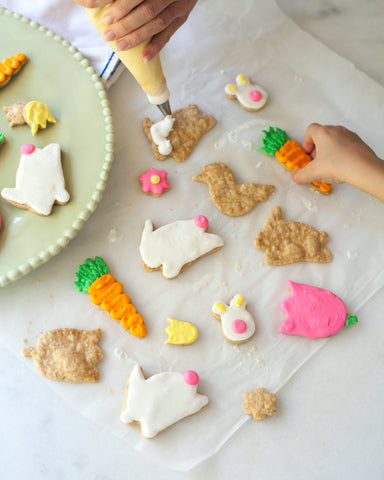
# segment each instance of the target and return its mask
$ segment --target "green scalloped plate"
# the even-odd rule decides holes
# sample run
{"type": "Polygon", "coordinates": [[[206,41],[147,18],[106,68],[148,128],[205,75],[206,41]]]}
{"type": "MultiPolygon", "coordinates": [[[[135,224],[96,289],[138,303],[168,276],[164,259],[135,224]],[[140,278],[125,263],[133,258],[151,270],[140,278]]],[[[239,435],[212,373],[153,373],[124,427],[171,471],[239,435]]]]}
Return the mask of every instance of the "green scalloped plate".
{"type": "Polygon", "coordinates": [[[21,144],[32,143],[40,149],[50,143],[58,143],[61,147],[63,168],[67,189],[72,197],[66,206],[54,205],[51,215],[43,217],[26,210],[15,207],[0,199],[0,214],[2,222],[0,233],[0,286],[4,286],[26,274],[59,253],[77,234],[101,200],[113,159],[113,128],[110,108],[105,89],[93,67],[71,44],[52,32],[27,18],[0,7],[0,30],[1,34],[0,55],[1,60],[17,52],[24,52],[30,59],[8,84],[0,89],[0,131],[5,135],[7,142],[0,147],[0,189],[14,186],[16,172],[19,164],[21,144]],[[34,136],[27,125],[10,128],[2,108],[18,101],[26,101],[37,100],[47,104],[57,123],[49,125],[34,136]]]}

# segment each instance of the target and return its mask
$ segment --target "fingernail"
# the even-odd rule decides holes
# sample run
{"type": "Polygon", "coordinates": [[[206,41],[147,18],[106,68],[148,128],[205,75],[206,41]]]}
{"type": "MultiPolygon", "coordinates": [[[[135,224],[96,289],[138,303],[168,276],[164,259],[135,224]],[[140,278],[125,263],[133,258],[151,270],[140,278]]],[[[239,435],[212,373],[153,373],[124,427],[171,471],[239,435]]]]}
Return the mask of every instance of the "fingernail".
{"type": "Polygon", "coordinates": [[[109,42],[115,39],[116,37],[115,33],[111,31],[109,31],[105,33],[103,37],[104,41],[109,42]]]}
{"type": "Polygon", "coordinates": [[[121,51],[127,49],[129,46],[128,42],[126,40],[122,40],[116,44],[116,49],[117,51],[121,51]]]}
{"type": "Polygon", "coordinates": [[[152,58],[148,55],[144,56],[142,58],[144,64],[147,64],[151,59],[152,58]]]}
{"type": "Polygon", "coordinates": [[[102,23],[106,25],[111,25],[109,24],[113,23],[113,17],[109,15],[105,15],[102,19],[102,23]]]}

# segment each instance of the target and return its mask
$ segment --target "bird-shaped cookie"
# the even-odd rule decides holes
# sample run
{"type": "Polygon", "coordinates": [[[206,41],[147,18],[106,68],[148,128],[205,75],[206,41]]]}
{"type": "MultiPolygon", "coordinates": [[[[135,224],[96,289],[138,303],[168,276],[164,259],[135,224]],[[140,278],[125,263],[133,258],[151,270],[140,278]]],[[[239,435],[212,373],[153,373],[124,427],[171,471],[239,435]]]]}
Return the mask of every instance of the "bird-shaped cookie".
{"type": "Polygon", "coordinates": [[[218,162],[204,166],[201,170],[199,174],[194,176],[193,180],[205,183],[209,185],[209,191],[212,201],[219,211],[226,215],[234,217],[244,215],[253,209],[257,203],[265,201],[269,194],[273,192],[275,187],[272,185],[264,185],[255,183],[245,184],[237,184],[234,179],[231,169],[223,163],[218,162]]]}

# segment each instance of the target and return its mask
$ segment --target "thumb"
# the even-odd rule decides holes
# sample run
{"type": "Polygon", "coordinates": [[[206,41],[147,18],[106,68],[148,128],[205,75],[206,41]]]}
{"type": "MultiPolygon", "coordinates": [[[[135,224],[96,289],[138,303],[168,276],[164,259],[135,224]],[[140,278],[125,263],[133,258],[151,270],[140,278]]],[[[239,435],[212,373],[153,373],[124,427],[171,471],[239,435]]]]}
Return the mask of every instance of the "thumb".
{"type": "Polygon", "coordinates": [[[319,178],[316,177],[316,162],[312,161],[309,163],[304,167],[300,169],[294,170],[291,174],[291,178],[298,184],[304,184],[311,183],[315,181],[319,181],[319,178]]]}

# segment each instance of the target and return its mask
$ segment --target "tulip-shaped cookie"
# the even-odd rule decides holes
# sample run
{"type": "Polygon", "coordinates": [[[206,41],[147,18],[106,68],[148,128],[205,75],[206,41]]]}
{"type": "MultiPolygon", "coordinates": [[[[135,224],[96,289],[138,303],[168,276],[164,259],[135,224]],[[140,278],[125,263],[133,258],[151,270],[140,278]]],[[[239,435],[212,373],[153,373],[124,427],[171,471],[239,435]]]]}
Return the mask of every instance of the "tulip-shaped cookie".
{"type": "Polygon", "coordinates": [[[345,325],[349,325],[357,323],[357,317],[347,313],[347,309],[341,299],[328,290],[304,284],[301,284],[288,280],[289,289],[291,296],[282,302],[280,306],[286,317],[282,324],[280,325],[279,332],[287,334],[305,336],[309,338],[314,338],[327,337],[335,334],[341,330],[345,325]]]}
{"type": "Polygon", "coordinates": [[[255,333],[255,324],[254,320],[246,308],[247,304],[245,299],[242,295],[236,294],[231,300],[229,306],[221,302],[215,302],[212,308],[212,314],[217,320],[221,320],[222,330],[223,335],[226,339],[228,341],[232,343],[243,343],[249,340],[255,333]]]}

